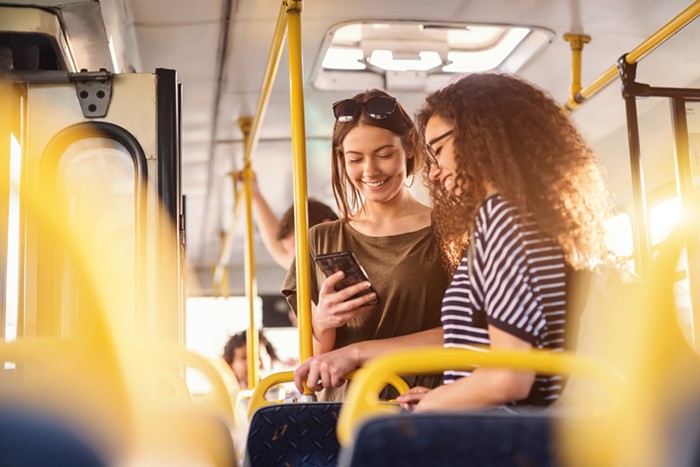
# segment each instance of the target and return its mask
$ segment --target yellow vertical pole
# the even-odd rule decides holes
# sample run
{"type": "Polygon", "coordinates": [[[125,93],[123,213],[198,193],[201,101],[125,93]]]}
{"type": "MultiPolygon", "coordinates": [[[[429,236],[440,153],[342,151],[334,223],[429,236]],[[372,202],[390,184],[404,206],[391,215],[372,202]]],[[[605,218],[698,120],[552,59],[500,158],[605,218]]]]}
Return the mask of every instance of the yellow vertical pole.
{"type": "Polygon", "coordinates": [[[248,142],[252,125],[252,118],[241,118],[238,123],[244,138],[244,154],[243,183],[245,214],[246,221],[245,240],[245,292],[248,303],[249,315],[249,324],[246,336],[248,377],[248,389],[254,389],[258,381],[259,354],[258,333],[255,325],[254,304],[257,293],[257,288],[255,272],[253,232],[252,198],[253,194],[253,173],[251,165],[251,154],[248,150],[248,142]]]}
{"type": "MultiPolygon", "coordinates": [[[[294,184],[295,230],[297,296],[300,348],[300,361],[304,361],[312,355],[311,305],[310,288],[310,259],[308,249],[307,177],[306,164],[303,74],[301,28],[301,13],[302,5],[301,1],[290,0],[287,7],[288,39],[290,79],[290,93],[294,184]]],[[[306,389],[304,394],[314,394],[306,389]]]]}
{"type": "MultiPolygon", "coordinates": [[[[228,266],[225,266],[221,274],[221,281],[217,284],[213,284],[213,291],[215,296],[219,296],[225,298],[229,298],[229,285],[228,266]]],[[[222,230],[219,232],[219,236],[221,244],[221,249],[223,250],[226,239],[226,232],[222,230]]],[[[235,198],[235,192],[233,197],[235,198]]]]}
{"type": "Polygon", "coordinates": [[[581,75],[582,51],[584,44],[589,43],[591,39],[589,35],[574,34],[566,33],[563,37],[570,45],[572,56],[572,67],[570,93],[570,99],[575,99],[576,94],[582,89],[581,80],[581,75]]]}

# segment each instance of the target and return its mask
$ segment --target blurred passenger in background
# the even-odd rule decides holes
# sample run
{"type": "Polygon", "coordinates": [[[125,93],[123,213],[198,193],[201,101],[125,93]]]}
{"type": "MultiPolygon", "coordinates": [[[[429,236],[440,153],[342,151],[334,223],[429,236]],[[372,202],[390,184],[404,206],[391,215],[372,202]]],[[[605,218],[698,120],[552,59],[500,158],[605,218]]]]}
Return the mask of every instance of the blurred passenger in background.
{"type": "MultiPolygon", "coordinates": [[[[246,346],[247,338],[245,330],[233,335],[232,335],[226,343],[222,357],[231,368],[241,389],[248,389],[248,379],[247,348],[246,346]]],[[[261,331],[259,330],[260,368],[263,373],[269,373],[274,363],[280,361],[275,348],[267,339],[261,331]]]]}
{"type": "MultiPolygon", "coordinates": [[[[261,237],[266,248],[277,264],[284,269],[288,270],[295,256],[294,206],[290,206],[279,220],[260,191],[256,177],[253,181],[253,205],[255,217],[261,237]]],[[[310,197],[308,201],[308,227],[310,228],[320,223],[336,220],[339,218],[331,207],[310,197]]],[[[243,181],[240,172],[236,180],[243,181]]]]}

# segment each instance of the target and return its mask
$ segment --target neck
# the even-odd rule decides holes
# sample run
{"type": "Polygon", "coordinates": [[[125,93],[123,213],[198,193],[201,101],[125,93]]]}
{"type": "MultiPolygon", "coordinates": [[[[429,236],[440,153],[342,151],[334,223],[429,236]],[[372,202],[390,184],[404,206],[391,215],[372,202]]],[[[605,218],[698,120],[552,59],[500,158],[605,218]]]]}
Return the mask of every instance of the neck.
{"type": "Polygon", "coordinates": [[[382,203],[366,203],[363,210],[357,213],[351,220],[351,225],[361,233],[372,236],[379,236],[392,235],[416,231],[430,225],[430,215],[431,209],[415,199],[405,187],[395,198],[388,202],[382,203]]]}
{"type": "Polygon", "coordinates": [[[411,214],[421,205],[413,196],[408,189],[404,187],[394,198],[386,202],[379,203],[370,201],[365,203],[363,209],[358,212],[354,218],[359,221],[380,222],[385,222],[394,220],[411,214]]]}

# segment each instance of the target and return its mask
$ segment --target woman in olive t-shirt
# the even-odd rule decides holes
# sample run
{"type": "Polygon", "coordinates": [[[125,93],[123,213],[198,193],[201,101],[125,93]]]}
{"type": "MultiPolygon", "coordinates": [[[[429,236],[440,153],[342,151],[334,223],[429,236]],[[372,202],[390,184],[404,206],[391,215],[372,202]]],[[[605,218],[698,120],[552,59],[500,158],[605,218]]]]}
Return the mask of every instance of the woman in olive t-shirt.
{"type": "MultiPolygon", "coordinates": [[[[302,363],[295,373],[295,382],[301,392],[303,382],[316,391],[344,386],[346,375],[376,356],[400,348],[443,345],[440,318],[440,303],[448,281],[431,226],[431,208],[417,201],[408,188],[407,179],[420,169],[424,156],[412,120],[398,102],[383,91],[372,90],[335,103],[333,108],[336,119],[333,135],[332,183],[342,220],[316,226],[310,232],[310,256],[341,251],[352,251],[365,269],[375,293],[353,297],[371,286],[366,281],[336,292],[335,287],[343,278],[341,271],[327,278],[317,269],[311,268],[312,298],[315,304],[312,314],[314,356],[302,363]]],[[[293,263],[282,290],[294,309],[296,304],[296,277],[293,263]]],[[[439,383],[439,378],[420,378],[419,384],[433,386],[439,383]]],[[[337,399],[343,396],[327,390],[324,399],[337,399]]]]}

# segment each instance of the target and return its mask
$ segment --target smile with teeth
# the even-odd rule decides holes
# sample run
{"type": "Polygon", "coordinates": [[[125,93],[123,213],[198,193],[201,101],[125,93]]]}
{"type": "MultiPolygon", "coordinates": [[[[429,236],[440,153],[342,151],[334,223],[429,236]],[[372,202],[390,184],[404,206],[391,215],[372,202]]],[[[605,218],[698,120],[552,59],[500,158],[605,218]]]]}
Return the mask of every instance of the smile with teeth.
{"type": "Polygon", "coordinates": [[[452,177],[451,175],[447,175],[442,181],[443,186],[447,189],[449,190],[452,184],[452,177]]]}
{"type": "Polygon", "coordinates": [[[368,186],[374,188],[374,187],[378,187],[382,185],[387,181],[385,180],[381,181],[373,182],[366,181],[362,182],[364,183],[368,186]]]}

